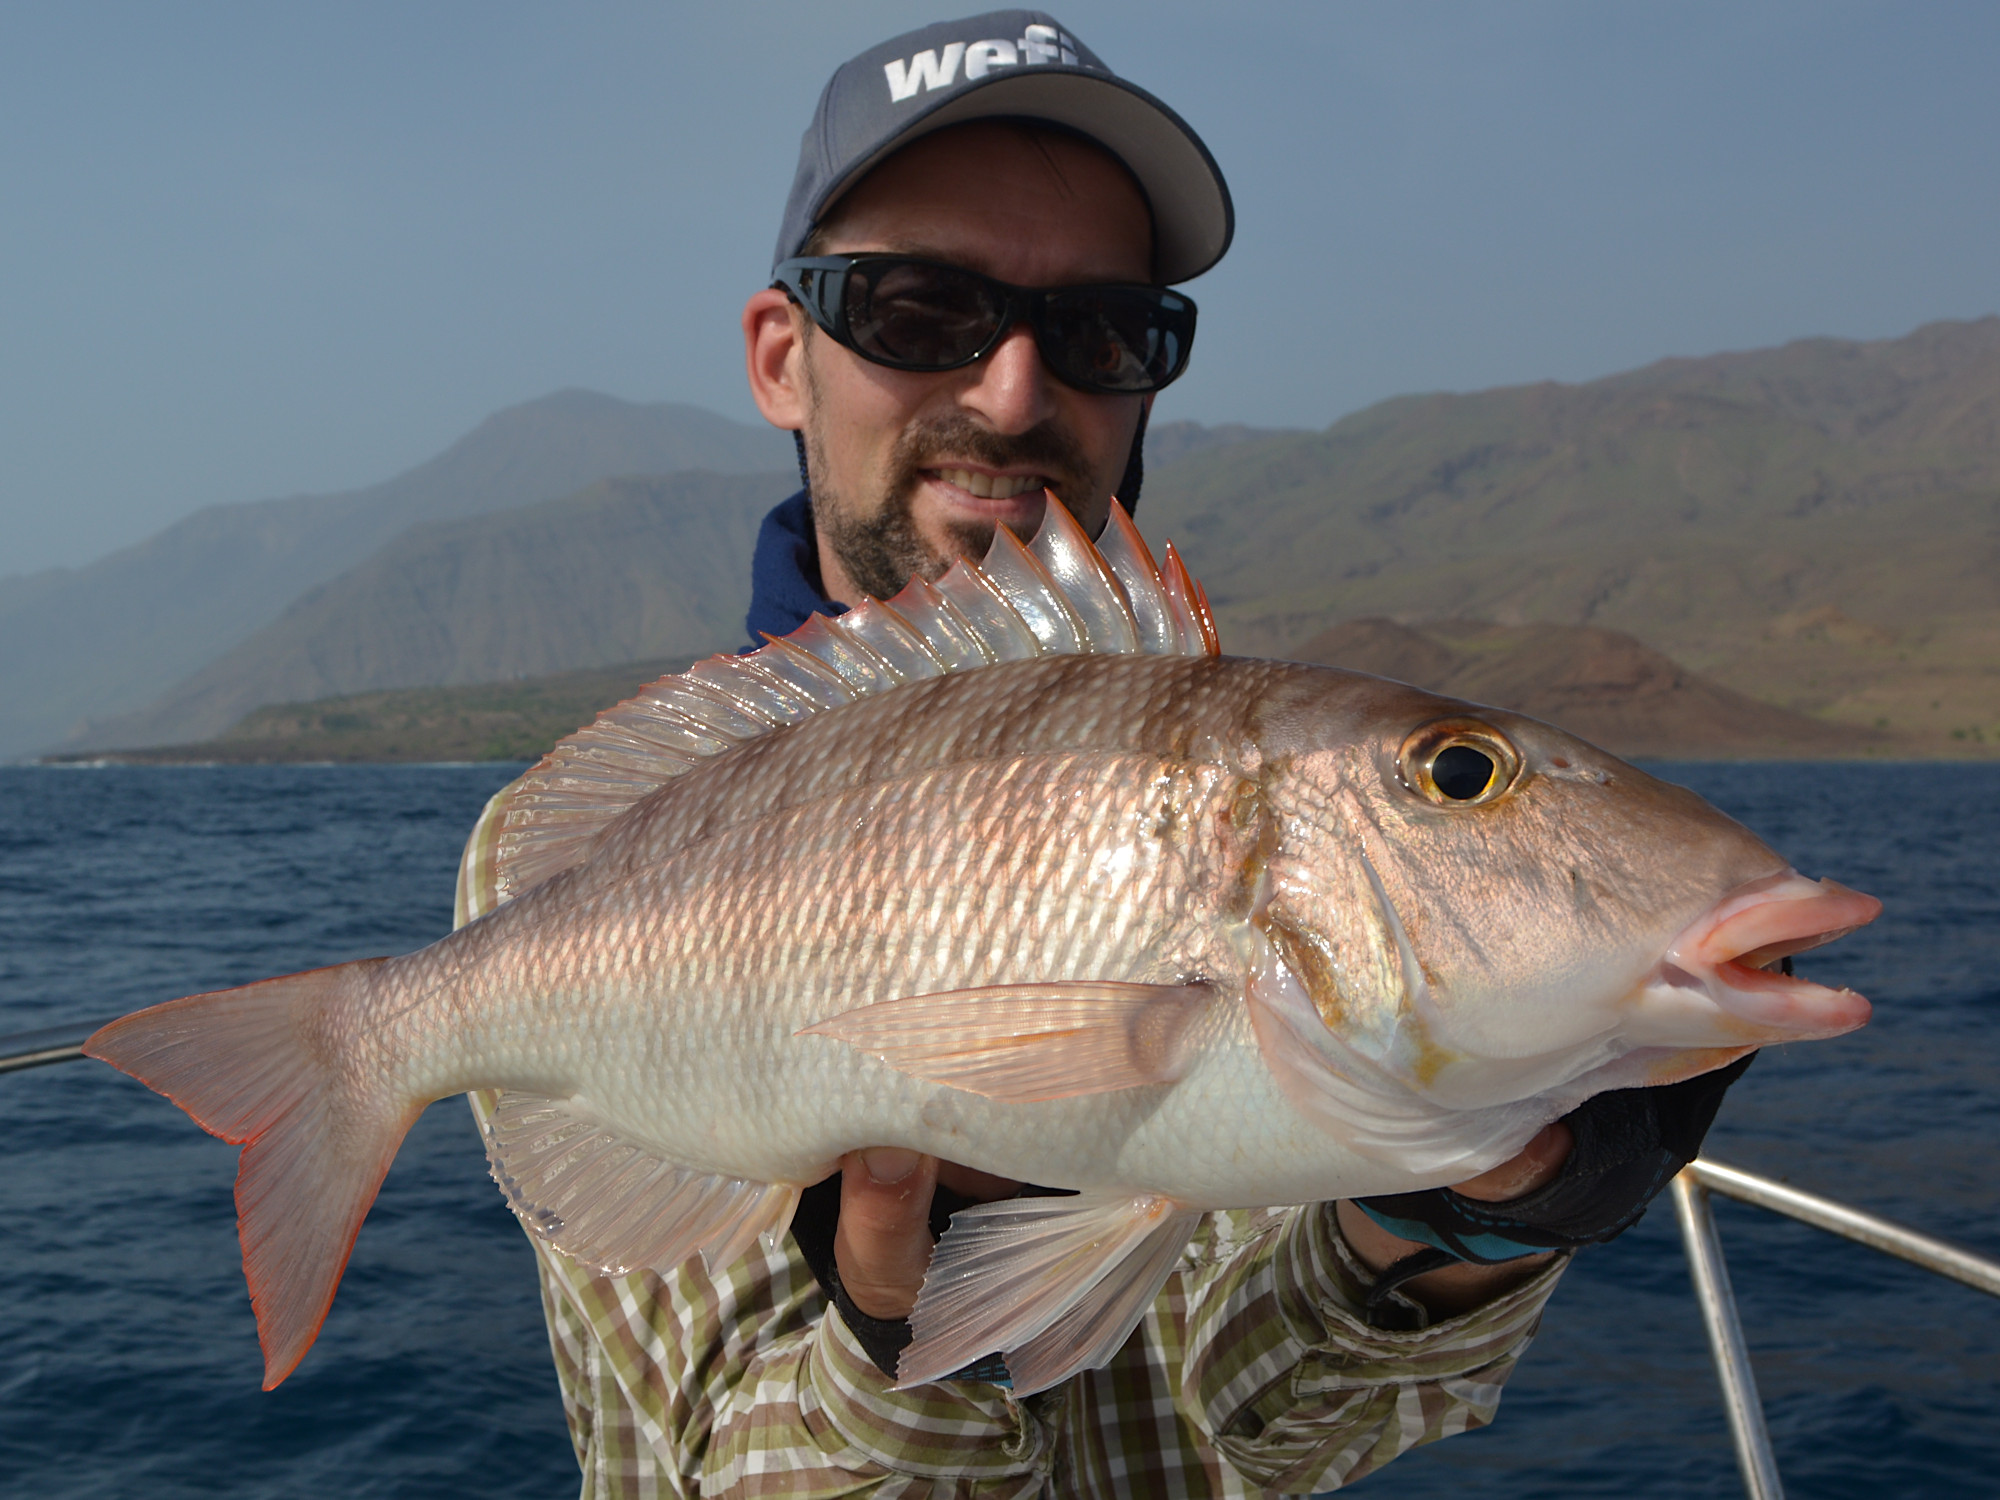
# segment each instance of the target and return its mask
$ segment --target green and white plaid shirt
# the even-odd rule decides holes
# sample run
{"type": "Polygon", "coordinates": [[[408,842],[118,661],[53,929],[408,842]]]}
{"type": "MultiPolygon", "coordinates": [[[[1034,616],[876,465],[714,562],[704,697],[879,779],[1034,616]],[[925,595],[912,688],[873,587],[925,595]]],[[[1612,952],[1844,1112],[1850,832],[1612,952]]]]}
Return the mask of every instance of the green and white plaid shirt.
{"type": "MultiPolygon", "coordinates": [[[[1371,1278],[1340,1238],[1329,1205],[1209,1214],[1144,1321],[1110,1364],[1027,1399],[981,1381],[941,1382],[897,1393],[830,1306],[791,1237],[708,1275],[697,1257],[671,1273],[598,1277],[534,1240],[551,1344],[586,1500],[650,1500],[653,1496],[918,1497],[1210,1497],[1326,1491],[1366,1475],[1411,1447],[1490,1422],[1506,1379],[1530,1340],[1564,1261],[1473,1312],[1408,1333],[1372,1329],[1359,1312],[1371,1278]]],[[[493,796],[461,861],[456,919],[461,926],[497,905],[492,850],[510,787],[493,796]]],[[[482,1119],[494,1096],[471,1096],[482,1119]]]]}

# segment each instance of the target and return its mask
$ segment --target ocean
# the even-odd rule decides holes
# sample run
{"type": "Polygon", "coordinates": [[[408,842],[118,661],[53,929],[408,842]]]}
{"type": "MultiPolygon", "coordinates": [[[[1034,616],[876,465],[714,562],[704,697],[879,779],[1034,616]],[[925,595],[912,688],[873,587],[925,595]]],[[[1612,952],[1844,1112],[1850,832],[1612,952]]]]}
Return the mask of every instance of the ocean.
{"type": "MultiPolygon", "coordinates": [[[[76,1062],[0,1077],[0,1494],[41,1497],[558,1497],[577,1489],[526,1242],[492,1186],[465,1105],[441,1101],[418,1121],[365,1227],[325,1331],[297,1374],[268,1396],[235,1243],[231,1190],[237,1149],[205,1136],[170,1104],[100,1064],[76,1062]]],[[[448,931],[456,853],[483,800],[520,768],[487,766],[0,769],[0,1035],[114,1015],[173,996],[424,944],[448,931]]],[[[1876,1001],[1876,1020],[1850,1038],[1768,1051],[1728,1098],[1707,1154],[1844,1200],[2000,1258],[2000,764],[1675,764],[1652,768],[1698,789],[1815,874],[1831,875],[1888,903],[1880,921],[1802,964],[1817,979],[1854,986],[1876,1001]]],[[[2000,1300],[1764,1212],[1717,1199],[1719,1225],[1783,1474],[1792,1494],[1833,1500],[2000,1493],[2000,1300]]],[[[1378,1497],[1731,1497],[1741,1492],[1670,1206],[1663,1200],[1634,1231],[1576,1259],[1490,1427],[1406,1455],[1352,1491],[1378,1497]]]]}

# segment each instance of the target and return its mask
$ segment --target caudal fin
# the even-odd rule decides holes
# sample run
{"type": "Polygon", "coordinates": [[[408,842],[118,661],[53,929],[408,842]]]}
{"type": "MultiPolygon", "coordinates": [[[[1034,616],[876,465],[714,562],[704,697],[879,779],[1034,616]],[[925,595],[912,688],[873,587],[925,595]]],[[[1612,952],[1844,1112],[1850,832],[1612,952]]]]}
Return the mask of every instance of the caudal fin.
{"type": "Polygon", "coordinates": [[[208,1132],[243,1146],[235,1190],[244,1267],[266,1363],[264,1389],[274,1389],[298,1364],[320,1332],[361,1224],[403,1138],[422,1106],[396,1108],[385,1088],[368,1089],[333,1065],[326,1043],[342,1031],[338,1013],[362,994],[377,958],[166,1002],[107,1024],[84,1042],[84,1054],[106,1061],[174,1101],[208,1132]]]}

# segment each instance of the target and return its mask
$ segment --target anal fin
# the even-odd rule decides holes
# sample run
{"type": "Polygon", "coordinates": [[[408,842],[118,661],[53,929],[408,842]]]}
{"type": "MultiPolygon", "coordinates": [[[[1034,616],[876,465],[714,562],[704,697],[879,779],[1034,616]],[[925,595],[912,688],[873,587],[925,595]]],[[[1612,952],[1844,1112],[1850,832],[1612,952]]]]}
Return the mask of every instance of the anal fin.
{"type": "Polygon", "coordinates": [[[1185,1070],[1190,1029],[1214,995],[1210,986],[1096,981],[991,986],[895,998],[855,1009],[804,1029],[799,1035],[821,1035],[843,1041],[910,1075],[1006,1102],[1037,1102],[1173,1081],[1185,1070]]]}
{"type": "Polygon", "coordinates": [[[800,1191],[795,1187],[700,1172],[675,1164],[617,1135],[568,1102],[504,1091],[483,1129],[491,1170],[512,1208],[538,1238],[603,1275],[622,1275],[645,1267],[666,1273],[699,1252],[712,1270],[741,1257],[761,1234],[781,1232],[788,1225],[800,1191]]]}
{"type": "Polygon", "coordinates": [[[1016,1395],[1029,1395],[1109,1359],[1130,1335],[1166,1281],[1200,1216],[1163,1195],[1014,1198],[959,1211],[935,1252],[910,1324],[915,1336],[898,1363],[898,1389],[945,1377],[995,1350],[1004,1353],[1016,1395]]]}

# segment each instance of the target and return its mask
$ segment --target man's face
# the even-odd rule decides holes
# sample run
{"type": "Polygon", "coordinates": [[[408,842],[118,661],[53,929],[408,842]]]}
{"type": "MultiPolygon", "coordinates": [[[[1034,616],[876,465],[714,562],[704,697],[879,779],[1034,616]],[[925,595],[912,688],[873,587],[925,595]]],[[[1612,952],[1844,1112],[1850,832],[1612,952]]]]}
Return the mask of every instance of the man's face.
{"type": "MultiPolygon", "coordinates": [[[[807,447],[823,572],[829,594],[853,603],[863,592],[887,598],[915,574],[936,578],[960,555],[982,558],[998,523],[1028,538],[1041,520],[1044,486],[1053,490],[1093,535],[1102,525],[1149,396],[1088,394],[1061,383],[1045,368],[1028,327],[1016,325],[989,355],[962,369],[928,375],[875,366],[829,339],[792,307],[807,447]]],[[[825,224],[825,253],[880,251],[913,254],[961,265],[1010,283],[1031,286],[1150,281],[1151,229],[1147,206],[1126,170],[1101,150],[1064,136],[981,122],[925,137],[892,157],[846,195],[825,224]]]]}

